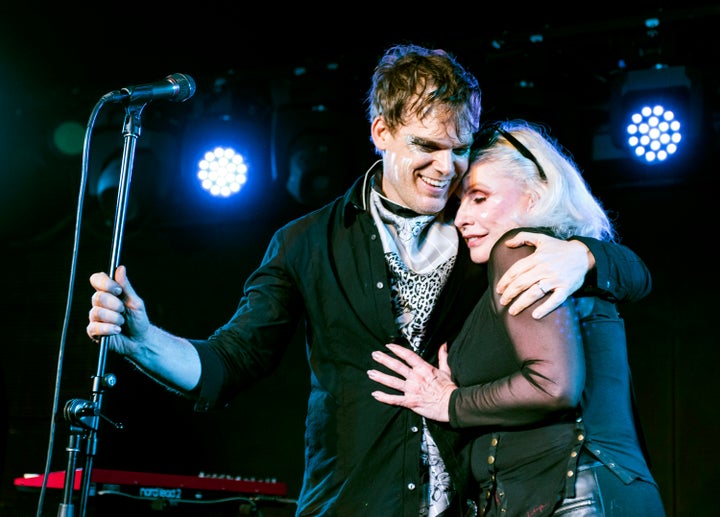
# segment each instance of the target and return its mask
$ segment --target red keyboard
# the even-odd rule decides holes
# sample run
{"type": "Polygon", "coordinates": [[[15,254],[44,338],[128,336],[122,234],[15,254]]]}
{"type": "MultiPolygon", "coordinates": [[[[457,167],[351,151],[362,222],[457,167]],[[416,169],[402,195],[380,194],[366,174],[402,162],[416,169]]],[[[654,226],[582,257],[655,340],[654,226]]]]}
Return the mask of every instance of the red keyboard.
{"type": "MultiPolygon", "coordinates": [[[[97,485],[103,485],[105,489],[110,485],[116,485],[122,488],[128,487],[149,493],[158,493],[155,489],[166,488],[214,492],[230,492],[240,494],[255,494],[267,496],[285,496],[287,492],[287,487],[285,483],[274,481],[262,481],[233,478],[229,476],[208,476],[204,475],[196,476],[141,472],[102,469],[92,469],[91,482],[97,485]]],[[[15,478],[14,483],[16,487],[38,488],[42,486],[44,476],[40,474],[26,474],[22,477],[15,478]]],[[[65,476],[65,471],[58,471],[49,473],[47,488],[64,488],[65,476]]],[[[80,489],[83,468],[76,470],[74,482],[75,491],[80,489]]]]}

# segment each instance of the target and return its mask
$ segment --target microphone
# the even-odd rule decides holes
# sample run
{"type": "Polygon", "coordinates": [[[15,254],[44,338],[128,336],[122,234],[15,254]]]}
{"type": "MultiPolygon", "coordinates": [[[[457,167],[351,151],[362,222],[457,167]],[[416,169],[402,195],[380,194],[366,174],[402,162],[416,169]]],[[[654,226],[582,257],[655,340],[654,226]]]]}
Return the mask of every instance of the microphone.
{"type": "Polygon", "coordinates": [[[195,93],[196,87],[195,81],[190,76],[180,73],[176,73],[167,76],[163,80],[153,83],[126,87],[119,90],[112,91],[105,96],[107,101],[115,103],[126,101],[129,103],[142,102],[148,102],[158,99],[165,99],[175,102],[182,102],[187,100],[195,93]]]}

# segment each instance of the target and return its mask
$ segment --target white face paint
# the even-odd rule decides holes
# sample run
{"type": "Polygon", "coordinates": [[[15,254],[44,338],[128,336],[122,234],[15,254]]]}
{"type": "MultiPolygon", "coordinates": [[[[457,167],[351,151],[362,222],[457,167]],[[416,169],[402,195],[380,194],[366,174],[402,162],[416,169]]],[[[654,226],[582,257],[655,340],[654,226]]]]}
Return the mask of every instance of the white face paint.
{"type": "Polygon", "coordinates": [[[472,260],[476,263],[487,263],[492,248],[499,238],[508,231],[519,226],[518,221],[530,206],[530,196],[519,183],[505,175],[500,164],[491,162],[473,165],[463,181],[461,193],[461,203],[455,218],[455,224],[459,229],[469,249],[472,260]]]}
{"type": "Polygon", "coordinates": [[[388,161],[384,171],[384,177],[387,177],[388,182],[394,185],[400,183],[402,178],[411,170],[412,160],[408,157],[403,156],[391,151],[386,151],[384,159],[388,161]]]}
{"type": "Polygon", "coordinates": [[[441,211],[454,191],[467,167],[471,140],[470,136],[463,139],[454,134],[455,124],[446,117],[440,117],[430,114],[422,122],[416,119],[400,127],[395,134],[386,133],[386,137],[383,141],[383,191],[389,199],[420,214],[433,214],[441,211]]]}

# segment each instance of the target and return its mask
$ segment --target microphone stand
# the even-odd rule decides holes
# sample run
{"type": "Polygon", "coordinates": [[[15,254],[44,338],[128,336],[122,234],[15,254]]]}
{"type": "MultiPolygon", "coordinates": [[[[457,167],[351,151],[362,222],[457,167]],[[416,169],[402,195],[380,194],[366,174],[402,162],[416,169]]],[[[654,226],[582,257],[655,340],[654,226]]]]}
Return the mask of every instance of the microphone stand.
{"type": "MultiPolygon", "coordinates": [[[[100,338],[100,349],[96,373],[93,378],[91,400],[72,399],[67,402],[64,409],[64,419],[69,422],[70,435],[67,449],[68,455],[64,484],[63,500],[59,507],[58,517],[75,517],[73,499],[73,494],[75,487],[75,471],[79,456],[83,455],[85,460],[80,489],[80,497],[78,517],[84,517],[90,490],[93,462],[97,447],[97,434],[101,417],[119,430],[123,425],[112,421],[101,414],[104,389],[113,387],[116,383],[116,377],[112,374],[105,374],[105,366],[108,349],[106,335],[100,338]]],[[[126,113],[122,131],[124,142],[112,239],[111,257],[109,270],[111,278],[119,264],[128,200],[128,196],[138,138],[141,133],[141,115],[146,103],[131,102],[126,105],[126,113]]]]}

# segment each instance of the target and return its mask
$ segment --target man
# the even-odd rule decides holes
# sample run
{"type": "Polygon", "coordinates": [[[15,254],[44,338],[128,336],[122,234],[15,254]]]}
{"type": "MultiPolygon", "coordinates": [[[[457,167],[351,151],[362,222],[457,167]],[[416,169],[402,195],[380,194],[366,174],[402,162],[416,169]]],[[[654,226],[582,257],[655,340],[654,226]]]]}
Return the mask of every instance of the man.
{"type": "MultiPolygon", "coordinates": [[[[460,515],[460,503],[445,472],[453,456],[440,457],[445,448],[440,429],[432,429],[417,413],[379,403],[370,394],[375,388],[367,376],[373,350],[385,350],[385,343],[401,343],[436,363],[438,346],[455,335],[466,315],[487,286],[485,271],[471,263],[445,206],[468,166],[470,145],[479,125],[481,92],[476,78],[446,52],[410,45],[390,47],[377,65],[367,100],[372,140],[381,159],[356,181],[346,195],[280,229],[271,240],[261,265],[249,277],[235,316],[206,340],[190,340],[172,335],[150,323],[143,301],[133,290],[123,266],[118,267],[113,282],[105,272],[90,276],[95,290],[86,333],[92,338],[107,336],[110,349],[129,358],[156,380],[196,400],[196,411],[227,405],[240,389],[273,372],[299,323],[305,323],[311,388],[306,423],[305,473],[296,515],[351,516],[413,516],[460,515]]],[[[516,245],[529,238],[538,251],[510,271],[500,286],[505,303],[512,301],[511,312],[520,311],[551,290],[552,294],[533,316],[540,317],[556,307],[585,282],[588,288],[601,286],[616,299],[633,300],[646,295],[650,278],[641,260],[625,248],[588,239],[564,242],[545,236],[519,235],[516,245]]]]}

